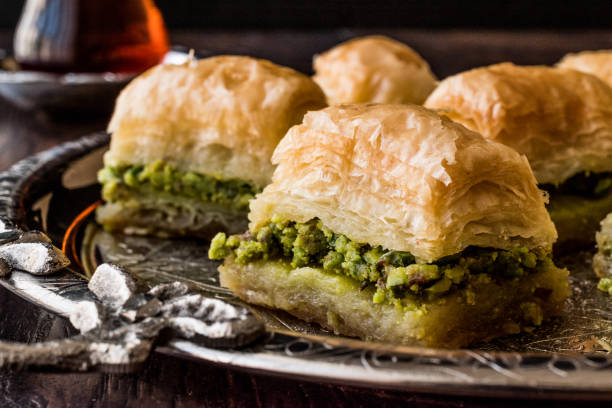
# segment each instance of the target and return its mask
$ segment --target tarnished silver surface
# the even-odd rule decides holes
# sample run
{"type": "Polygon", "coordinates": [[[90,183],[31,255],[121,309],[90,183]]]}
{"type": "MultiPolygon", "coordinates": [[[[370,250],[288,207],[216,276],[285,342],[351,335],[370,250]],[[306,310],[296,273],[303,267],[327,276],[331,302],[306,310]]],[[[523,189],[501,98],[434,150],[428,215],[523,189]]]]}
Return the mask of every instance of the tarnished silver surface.
{"type": "Polygon", "coordinates": [[[47,235],[40,231],[34,230],[30,231],[26,231],[14,241],[11,243],[45,243],[52,244],[52,241],[47,235]]]}
{"type": "MultiPolygon", "coordinates": [[[[590,264],[592,253],[566,254],[561,260],[572,272],[573,295],[567,302],[564,316],[546,324],[531,333],[510,336],[464,350],[445,350],[370,343],[334,335],[316,326],[307,324],[284,313],[257,308],[253,310],[264,320],[270,333],[266,340],[246,349],[221,351],[200,346],[190,341],[177,339],[157,350],[184,358],[193,358],[236,367],[288,376],[341,383],[427,392],[479,395],[581,398],[612,398],[612,356],[609,352],[612,335],[612,299],[596,289],[596,280],[590,264]]],[[[235,300],[229,291],[219,286],[215,263],[207,259],[205,241],[171,240],[111,235],[90,224],[82,251],[82,262],[90,269],[100,262],[112,262],[123,266],[151,284],[180,280],[196,287],[206,296],[226,300],[235,300]]],[[[57,275],[39,278],[14,272],[10,280],[0,280],[2,284],[34,302],[56,312],[66,314],[76,300],[92,300],[84,281],[73,274],[63,272],[57,275]]],[[[105,142],[88,138],[80,140],[84,147],[65,146],[55,164],[89,160],[87,156],[65,153],[69,151],[93,152],[105,142]]],[[[47,212],[41,210],[36,222],[53,224],[53,201],[58,192],[42,189],[31,201],[45,198],[47,212]]],[[[14,220],[21,223],[18,209],[13,207],[14,220]]],[[[0,212],[4,201],[0,193],[0,212]]],[[[71,172],[69,165],[63,174],[71,172]]]]}
{"type": "MultiPolygon", "coordinates": [[[[52,368],[61,370],[84,371],[108,365],[117,367],[130,364],[135,368],[137,363],[143,363],[149,355],[152,345],[151,341],[119,338],[103,342],[99,341],[93,341],[85,336],[80,336],[67,340],[53,341],[31,345],[16,343],[0,343],[0,367],[7,367],[21,369],[32,367],[52,368]]],[[[129,367],[125,372],[132,371],[129,367]]],[[[116,370],[120,373],[124,370],[116,370]]]]}
{"type": "Polygon", "coordinates": [[[21,270],[36,275],[46,275],[51,274],[68,266],[70,262],[64,254],[52,244],[45,242],[12,242],[0,246],[0,257],[14,270],[21,270]]]}
{"type": "Polygon", "coordinates": [[[97,282],[92,291],[97,300],[85,300],[71,303],[70,321],[81,334],[64,340],[30,344],[0,342],[0,367],[14,367],[18,368],[45,367],[82,371],[96,369],[117,372],[131,372],[140,367],[148,357],[154,343],[161,343],[160,334],[165,330],[174,337],[188,339],[204,346],[221,348],[242,347],[262,337],[265,332],[263,325],[246,307],[215,299],[206,298],[196,293],[179,294],[175,291],[173,296],[162,288],[153,288],[150,292],[165,294],[165,300],[149,297],[148,287],[138,286],[128,271],[115,265],[101,264],[94,273],[90,282],[97,282]],[[114,290],[122,293],[117,297],[109,296],[102,284],[105,279],[111,281],[114,290]],[[144,302],[135,302],[140,296],[144,302]],[[118,280],[122,287],[116,288],[118,280]]]}
{"type": "MultiPolygon", "coordinates": [[[[201,345],[221,348],[242,347],[261,337],[265,331],[262,323],[244,306],[208,298],[193,292],[195,286],[175,282],[153,288],[120,265],[103,263],[97,266],[85,288],[72,292],[76,297],[48,293],[50,281],[40,277],[56,274],[59,281],[65,278],[70,261],[65,254],[52,244],[52,239],[43,232],[32,230],[25,232],[27,213],[22,203],[28,200],[20,192],[36,190],[36,182],[44,183],[44,168],[59,160],[57,156],[51,156],[49,161],[43,160],[47,152],[21,162],[0,177],[0,276],[10,289],[36,303],[67,316],[81,335],[63,340],[32,345],[0,342],[0,367],[50,367],[75,370],[101,369],[124,372],[132,371],[147,359],[154,342],[162,343],[158,337],[163,331],[178,338],[187,338],[201,345]],[[26,172],[19,178],[17,172],[26,172]],[[40,278],[31,279],[32,274],[40,278]]],[[[51,191],[44,193],[43,199],[33,199],[32,211],[40,210],[39,218],[32,220],[46,228],[55,226],[54,220],[49,211],[54,193],[60,194],[60,189],[76,189],[87,187],[64,176],[71,171],[59,172],[56,168],[48,183],[51,191]]],[[[90,167],[87,157],[76,158],[75,166],[95,171],[99,166],[90,167]]],[[[92,144],[105,140],[97,135],[90,140],[92,144]]],[[[63,247],[67,249],[75,242],[63,241],[63,247]]],[[[78,279],[77,286],[86,285],[86,280],[78,279]]],[[[82,173],[73,171],[79,179],[83,180],[82,173]]],[[[99,160],[99,149],[92,154],[99,160]]],[[[67,215],[67,222],[72,222],[72,215],[67,215]]]]}
{"type": "Polygon", "coordinates": [[[1,258],[0,259],[0,278],[6,277],[7,276],[12,272],[12,268],[10,264],[5,260],[1,258]]]}

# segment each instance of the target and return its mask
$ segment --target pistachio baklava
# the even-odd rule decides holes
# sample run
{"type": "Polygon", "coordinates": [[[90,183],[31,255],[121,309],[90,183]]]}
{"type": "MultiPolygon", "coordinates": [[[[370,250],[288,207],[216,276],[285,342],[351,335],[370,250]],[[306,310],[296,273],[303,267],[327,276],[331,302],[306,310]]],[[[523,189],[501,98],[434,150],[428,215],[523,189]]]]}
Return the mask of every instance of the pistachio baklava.
{"type": "Polygon", "coordinates": [[[434,109],[486,137],[510,146],[527,157],[540,187],[551,195],[548,209],[558,231],[560,247],[577,247],[592,243],[599,223],[612,208],[612,88],[595,76],[577,71],[543,66],[517,66],[507,62],[468,71],[445,79],[426,101],[425,106],[434,109]]]}
{"type": "Polygon", "coordinates": [[[146,72],[130,83],[120,94],[108,130],[112,135],[110,149],[104,156],[104,167],[99,174],[105,204],[97,210],[97,220],[108,230],[164,236],[184,235],[209,236],[220,230],[235,232],[245,229],[248,203],[269,181],[274,167],[269,161],[274,148],[290,127],[300,122],[306,111],[325,107],[325,95],[310,78],[291,69],[279,66],[267,61],[238,56],[220,56],[189,62],[183,65],[160,65],[146,72]]]}
{"type": "Polygon", "coordinates": [[[422,104],[435,87],[437,80],[426,61],[410,47],[400,42],[384,36],[369,36],[353,39],[343,43],[315,57],[313,62],[315,73],[314,79],[324,91],[330,104],[349,103],[407,103],[422,104]]]}
{"type": "Polygon", "coordinates": [[[487,139],[427,109],[411,105],[339,105],[305,115],[303,124],[292,127],[274,152],[273,163],[277,164],[272,183],[250,203],[250,229],[241,235],[218,234],[211,243],[208,257],[224,261],[219,268],[221,284],[249,303],[280,309],[345,335],[386,342],[444,347],[457,347],[539,325],[546,319],[560,313],[568,292],[567,271],[556,267],[550,255],[556,232],[545,207],[545,197],[539,189],[526,159],[506,146],[487,139]]]}

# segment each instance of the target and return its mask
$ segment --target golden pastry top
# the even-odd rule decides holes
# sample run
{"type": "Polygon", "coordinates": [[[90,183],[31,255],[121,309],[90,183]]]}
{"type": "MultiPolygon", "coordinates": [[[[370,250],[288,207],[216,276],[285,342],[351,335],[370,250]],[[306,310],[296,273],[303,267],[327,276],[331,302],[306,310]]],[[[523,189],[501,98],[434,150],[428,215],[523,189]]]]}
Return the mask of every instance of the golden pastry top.
{"type": "Polygon", "coordinates": [[[341,44],[314,58],[315,80],[324,91],[330,104],[349,103],[408,103],[421,104],[436,86],[436,79],[425,60],[407,45],[383,36],[370,36],[351,40],[341,44]]]}
{"type": "Polygon", "coordinates": [[[412,105],[372,105],[339,105],[306,114],[302,124],[292,127],[273,153],[273,163],[277,164],[272,183],[250,203],[250,227],[255,230],[275,215],[299,222],[318,217],[329,228],[356,241],[409,252],[428,262],[458,252],[471,245],[506,249],[518,246],[550,248],[556,237],[556,231],[545,208],[545,196],[538,188],[526,158],[508,147],[489,140],[430,110],[412,105]]]}
{"type": "Polygon", "coordinates": [[[306,111],[325,107],[324,93],[310,78],[289,68],[279,66],[268,61],[240,56],[219,56],[186,63],[182,65],[159,65],[149,70],[131,82],[120,94],[108,130],[112,135],[111,149],[104,159],[107,164],[142,164],[161,159],[172,163],[182,169],[220,176],[226,178],[240,178],[262,185],[268,184],[273,168],[269,160],[276,145],[292,125],[300,123],[306,111]]]}
{"type": "Polygon", "coordinates": [[[568,69],[572,69],[592,74],[598,77],[607,83],[607,84],[612,86],[612,50],[598,50],[594,51],[585,51],[577,53],[572,53],[568,54],[560,61],[555,65],[559,68],[568,69]]]}
{"type": "Polygon", "coordinates": [[[612,89],[595,76],[577,71],[541,66],[517,66],[508,62],[468,71],[446,78],[428,98],[424,106],[434,109],[486,137],[505,144],[526,155],[539,183],[555,183],[562,182],[573,175],[585,171],[612,171],[612,89]]]}

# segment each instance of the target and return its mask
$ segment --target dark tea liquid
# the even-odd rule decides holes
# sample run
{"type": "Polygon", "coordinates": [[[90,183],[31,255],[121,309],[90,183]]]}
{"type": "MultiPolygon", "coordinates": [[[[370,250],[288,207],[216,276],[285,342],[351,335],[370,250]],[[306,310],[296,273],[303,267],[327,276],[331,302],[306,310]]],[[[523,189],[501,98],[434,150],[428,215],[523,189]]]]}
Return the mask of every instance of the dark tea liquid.
{"type": "Polygon", "coordinates": [[[14,39],[14,49],[16,59],[24,69],[30,69],[59,72],[140,72],[160,62],[168,49],[168,40],[162,16],[151,0],[28,0],[24,8],[14,39]]]}

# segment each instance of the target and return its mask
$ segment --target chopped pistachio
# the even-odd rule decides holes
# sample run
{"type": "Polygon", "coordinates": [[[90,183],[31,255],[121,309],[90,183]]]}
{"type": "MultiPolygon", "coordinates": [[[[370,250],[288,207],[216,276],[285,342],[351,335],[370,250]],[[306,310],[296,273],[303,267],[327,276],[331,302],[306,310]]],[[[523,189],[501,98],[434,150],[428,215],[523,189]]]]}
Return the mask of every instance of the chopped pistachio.
{"type": "MultiPolygon", "coordinates": [[[[362,288],[377,288],[372,300],[376,303],[399,298],[405,296],[442,296],[460,285],[491,282],[494,276],[516,279],[550,263],[549,255],[540,250],[530,250],[526,248],[517,248],[510,250],[471,247],[457,254],[449,256],[432,263],[419,263],[409,252],[390,250],[353,241],[346,236],[329,230],[317,218],[302,224],[286,220],[278,216],[273,216],[270,222],[247,234],[230,236],[218,235],[211,244],[210,258],[221,259],[232,255],[237,262],[244,263],[264,259],[278,259],[290,263],[293,268],[307,266],[321,268],[326,271],[345,275],[360,283],[362,288]]],[[[473,302],[475,298],[467,296],[466,302],[473,302]]]]}
{"type": "Polygon", "coordinates": [[[237,211],[246,211],[250,200],[261,190],[247,182],[235,179],[231,180],[223,180],[214,176],[182,171],[171,165],[159,160],[145,166],[141,165],[120,166],[116,167],[108,166],[99,171],[98,180],[103,186],[103,198],[108,201],[115,201],[120,199],[122,193],[128,189],[145,192],[153,191],[169,193],[216,203],[227,206],[237,211]]]}
{"type": "Polygon", "coordinates": [[[610,278],[601,278],[599,282],[598,283],[597,287],[600,291],[605,292],[612,296],[612,279],[610,278]]]}

